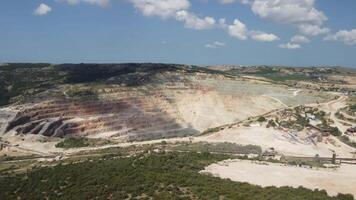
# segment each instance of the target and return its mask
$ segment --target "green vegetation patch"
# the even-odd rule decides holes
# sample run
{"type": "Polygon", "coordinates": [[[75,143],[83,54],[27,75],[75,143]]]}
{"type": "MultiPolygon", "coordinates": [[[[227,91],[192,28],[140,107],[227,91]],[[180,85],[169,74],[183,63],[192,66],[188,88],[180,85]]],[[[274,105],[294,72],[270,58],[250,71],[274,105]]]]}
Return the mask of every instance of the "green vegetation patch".
{"type": "Polygon", "coordinates": [[[350,107],[349,107],[352,112],[356,112],[356,104],[352,104],[354,105],[350,105],[350,107]]]}
{"type": "MultiPolygon", "coordinates": [[[[253,75],[263,77],[271,80],[277,82],[296,81],[310,80],[314,77],[312,77],[308,74],[303,73],[299,72],[293,72],[293,68],[283,68],[263,67],[258,67],[254,69],[256,70],[251,71],[247,71],[243,72],[244,70],[243,71],[239,73],[243,73],[249,75],[253,75]],[[290,70],[290,72],[288,73],[282,70],[290,70]]],[[[229,72],[234,72],[234,69],[229,72]]]]}
{"type": "Polygon", "coordinates": [[[273,81],[280,82],[291,81],[289,80],[298,81],[308,80],[312,79],[308,76],[299,74],[261,74],[259,75],[265,78],[269,79],[273,81]]]}
{"type": "MultiPolygon", "coordinates": [[[[213,70],[203,67],[169,64],[158,64],[147,63],[137,64],[133,63],[121,64],[69,64],[53,65],[46,63],[11,63],[0,66],[0,106],[2,106],[16,102],[21,102],[33,99],[34,95],[57,87],[63,84],[69,84],[73,85],[80,84],[87,84],[108,83],[123,84],[129,86],[140,86],[152,82],[152,78],[155,74],[167,72],[179,72],[183,74],[193,74],[200,73],[228,75],[222,72],[213,70]]],[[[74,90],[68,92],[68,96],[75,96],[94,95],[92,90],[74,90]]]]}
{"type": "Polygon", "coordinates": [[[204,153],[171,153],[149,154],[141,154],[136,156],[114,159],[98,160],[94,162],[83,162],[74,164],[58,165],[54,167],[49,167],[37,169],[22,175],[0,177],[0,199],[113,199],[208,199],[259,200],[263,199],[286,200],[293,199],[304,200],[313,200],[354,199],[351,195],[339,195],[330,198],[324,190],[311,190],[301,187],[297,188],[285,187],[268,187],[264,188],[246,183],[233,182],[233,181],[210,176],[199,173],[206,166],[215,162],[230,158],[229,156],[204,153]]]}
{"type": "Polygon", "coordinates": [[[187,143],[181,144],[177,146],[172,147],[173,150],[184,151],[205,152],[223,153],[240,154],[261,154],[263,149],[259,146],[255,145],[241,145],[233,143],[223,142],[225,143],[215,143],[199,142],[197,143],[187,143]]]}
{"type": "Polygon", "coordinates": [[[41,64],[11,63],[11,64],[0,66],[0,106],[2,106],[13,102],[14,101],[24,100],[26,97],[30,97],[63,82],[65,74],[55,70],[50,64],[41,64]]]}
{"type": "Polygon", "coordinates": [[[65,138],[64,141],[60,142],[57,144],[56,145],[57,148],[63,148],[67,149],[72,148],[77,148],[91,146],[101,146],[110,144],[114,143],[112,141],[105,139],[95,138],[65,138]]]}
{"type": "Polygon", "coordinates": [[[261,116],[256,120],[259,122],[265,122],[266,120],[266,118],[262,116],[261,116]]]}
{"type": "Polygon", "coordinates": [[[65,138],[65,140],[56,144],[55,147],[60,148],[68,149],[71,148],[77,148],[90,146],[89,145],[88,139],[82,138],[65,138]]]}
{"type": "Polygon", "coordinates": [[[201,135],[204,135],[218,132],[224,129],[226,127],[224,126],[220,126],[218,127],[210,128],[201,133],[201,135]]]}
{"type": "Polygon", "coordinates": [[[92,96],[97,94],[95,93],[93,88],[82,87],[77,85],[76,85],[72,87],[66,91],[66,93],[69,97],[73,97],[92,96]]]}

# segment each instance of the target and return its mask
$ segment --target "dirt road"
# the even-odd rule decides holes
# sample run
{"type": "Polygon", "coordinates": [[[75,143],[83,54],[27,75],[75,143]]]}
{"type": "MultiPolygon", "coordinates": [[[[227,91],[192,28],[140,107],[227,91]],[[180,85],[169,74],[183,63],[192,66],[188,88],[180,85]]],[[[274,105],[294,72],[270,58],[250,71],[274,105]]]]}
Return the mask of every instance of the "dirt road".
{"type": "Polygon", "coordinates": [[[336,127],[338,127],[341,132],[344,133],[349,127],[343,125],[341,122],[343,122],[342,120],[338,119],[335,115],[336,112],[340,109],[346,106],[346,101],[348,97],[346,96],[341,96],[337,99],[320,105],[320,109],[324,110],[325,112],[330,113],[330,117],[334,122],[336,127]]]}

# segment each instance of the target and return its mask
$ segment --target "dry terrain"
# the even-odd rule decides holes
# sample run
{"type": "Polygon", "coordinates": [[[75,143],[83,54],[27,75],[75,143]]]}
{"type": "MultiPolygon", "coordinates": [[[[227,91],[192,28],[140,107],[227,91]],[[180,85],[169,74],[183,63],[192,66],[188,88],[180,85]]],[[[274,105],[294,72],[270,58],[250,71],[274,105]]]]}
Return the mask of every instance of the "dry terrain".
{"type": "MultiPolygon", "coordinates": [[[[56,159],[60,160],[83,152],[89,153],[116,147],[137,147],[153,144],[163,144],[158,151],[173,151],[164,145],[178,145],[182,142],[197,144],[202,142],[212,144],[227,142],[234,145],[252,145],[260,149],[259,155],[254,155],[265,162],[245,160],[231,160],[219,162],[206,167],[205,171],[218,177],[265,186],[302,186],[312,189],[325,189],[331,196],[340,193],[350,193],[356,195],[356,165],[341,163],[328,170],[322,162],[320,169],[311,169],[306,166],[290,166],[283,162],[279,157],[304,157],[309,160],[314,158],[335,156],[339,158],[355,159],[356,153],[356,136],[351,129],[355,126],[353,113],[341,112],[351,120],[339,119],[338,113],[352,104],[350,100],[355,97],[355,73],[341,68],[288,68],[263,66],[259,67],[217,67],[205,68],[181,65],[150,64],[70,65],[72,64],[36,66],[34,67],[0,67],[0,83],[7,86],[0,89],[5,95],[0,97],[0,158],[10,160],[18,157],[17,161],[7,161],[11,164],[28,160],[27,156],[35,156],[31,162],[56,159]],[[71,140],[75,145],[64,148],[57,145],[71,140]],[[267,162],[266,155],[276,163],[267,162]],[[76,146],[79,142],[92,142],[76,146]]],[[[233,154],[237,156],[248,156],[233,154]]]]}
{"type": "Polygon", "coordinates": [[[243,182],[247,182],[265,187],[270,186],[289,186],[297,188],[297,187],[302,186],[311,189],[324,189],[331,195],[335,195],[339,193],[348,193],[356,196],[356,192],[355,188],[356,182],[356,177],[355,166],[345,164],[336,169],[312,169],[305,167],[287,166],[282,164],[278,164],[261,162],[238,160],[228,160],[207,166],[203,172],[208,173],[223,178],[228,178],[235,181],[243,182]]]}

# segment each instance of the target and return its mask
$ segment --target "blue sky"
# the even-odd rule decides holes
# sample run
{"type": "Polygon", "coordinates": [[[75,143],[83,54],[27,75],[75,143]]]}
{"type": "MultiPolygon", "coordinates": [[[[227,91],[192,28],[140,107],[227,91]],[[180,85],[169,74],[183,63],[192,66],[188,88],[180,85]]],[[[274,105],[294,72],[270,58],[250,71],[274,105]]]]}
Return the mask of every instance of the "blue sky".
{"type": "Polygon", "coordinates": [[[0,0],[0,62],[47,62],[56,63],[71,62],[75,63],[86,62],[113,63],[128,62],[159,62],[206,65],[229,64],[254,65],[288,65],[295,66],[336,65],[356,67],[356,0],[350,0],[188,0],[4,0],[0,0]]]}

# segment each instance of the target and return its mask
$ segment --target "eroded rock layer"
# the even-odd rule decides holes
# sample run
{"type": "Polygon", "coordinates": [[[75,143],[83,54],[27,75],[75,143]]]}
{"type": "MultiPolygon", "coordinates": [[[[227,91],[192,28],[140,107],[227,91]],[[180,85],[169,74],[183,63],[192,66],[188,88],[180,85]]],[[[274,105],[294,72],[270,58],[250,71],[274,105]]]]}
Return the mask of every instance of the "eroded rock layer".
{"type": "MultiPolygon", "coordinates": [[[[1,117],[0,129],[3,133],[14,132],[18,134],[34,134],[52,137],[78,136],[95,137],[109,137],[122,138],[126,140],[144,140],[191,135],[200,133],[209,128],[232,123],[276,109],[291,105],[324,101],[328,97],[320,93],[296,92],[287,87],[275,85],[269,83],[244,80],[237,77],[228,77],[218,74],[199,71],[187,71],[188,68],[181,68],[173,69],[168,67],[167,70],[163,70],[135,71],[125,70],[125,74],[113,74],[112,70],[107,70],[110,76],[102,75],[100,80],[85,82],[59,84],[32,96],[26,96],[24,101],[11,106],[11,115],[1,117]]],[[[73,81],[76,76],[71,75],[73,81]]],[[[81,74],[74,70],[76,75],[81,74]]]]}

